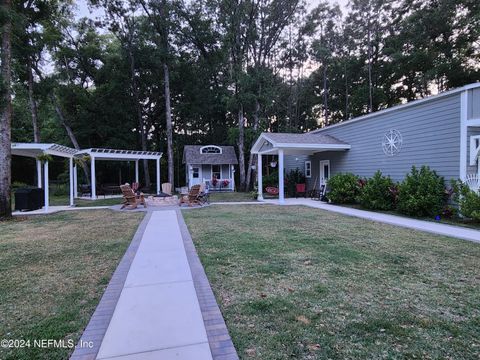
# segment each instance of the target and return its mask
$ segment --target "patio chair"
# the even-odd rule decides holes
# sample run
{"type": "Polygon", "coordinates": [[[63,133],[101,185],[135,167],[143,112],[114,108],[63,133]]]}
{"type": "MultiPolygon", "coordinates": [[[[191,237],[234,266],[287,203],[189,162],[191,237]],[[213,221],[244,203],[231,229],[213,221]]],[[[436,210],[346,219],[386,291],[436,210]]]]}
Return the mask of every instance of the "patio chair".
{"type": "Polygon", "coordinates": [[[300,184],[296,184],[295,189],[295,197],[297,198],[299,194],[303,194],[304,197],[306,197],[306,184],[304,183],[300,184]]]}
{"type": "Polygon", "coordinates": [[[323,201],[324,196],[325,198],[325,186],[324,184],[320,186],[320,189],[316,190],[317,189],[313,189],[310,193],[310,197],[312,200],[316,200],[320,201],[321,200],[323,201]]]}
{"type": "Polygon", "coordinates": [[[135,193],[128,183],[124,185],[120,185],[120,188],[122,192],[124,200],[121,209],[127,208],[128,209],[136,209],[138,205],[142,205],[146,208],[147,206],[143,194],[137,195],[135,193]]]}
{"type": "Polygon", "coordinates": [[[163,183],[162,186],[162,192],[169,195],[172,195],[172,184],[170,183],[163,183]]]}
{"type": "Polygon", "coordinates": [[[204,183],[203,182],[200,186],[200,189],[198,198],[200,202],[202,205],[211,203],[210,202],[209,199],[209,187],[204,183]]]}
{"type": "Polygon", "coordinates": [[[191,187],[189,192],[188,195],[182,196],[180,200],[179,205],[186,203],[190,206],[197,204],[201,205],[201,203],[199,198],[200,190],[200,185],[195,185],[191,187]]]}

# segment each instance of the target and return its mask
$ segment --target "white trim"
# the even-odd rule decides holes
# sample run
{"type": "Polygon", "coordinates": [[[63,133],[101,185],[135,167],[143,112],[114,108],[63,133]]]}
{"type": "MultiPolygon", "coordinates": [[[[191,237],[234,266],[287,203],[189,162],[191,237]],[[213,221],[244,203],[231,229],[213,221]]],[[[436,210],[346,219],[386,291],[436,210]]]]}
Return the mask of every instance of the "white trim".
{"type": "Polygon", "coordinates": [[[463,87],[443,92],[439,94],[412,101],[407,103],[395,106],[389,108],[365,115],[358,117],[336,124],[327,126],[323,128],[314,130],[307,133],[308,134],[313,134],[321,132],[330,129],[354,123],[358,121],[366,120],[381,115],[387,114],[391,112],[410,107],[420,105],[426,102],[432,101],[459,93],[466,93],[469,89],[480,88],[480,83],[473,83],[463,87]]]}
{"type": "Polygon", "coordinates": [[[309,160],[305,161],[304,165],[305,177],[307,178],[311,178],[312,173],[312,169],[311,162],[312,161],[309,160]],[[308,176],[307,173],[307,164],[309,164],[309,169],[308,169],[310,174],[308,176]]]}
{"type": "Polygon", "coordinates": [[[459,178],[463,181],[465,180],[467,171],[467,127],[468,105],[468,91],[464,91],[461,93],[460,104],[460,159],[459,178]]]}
{"type": "Polygon", "coordinates": [[[200,148],[200,154],[221,154],[223,153],[223,149],[221,147],[214,145],[205,145],[200,148]],[[203,153],[203,150],[207,148],[215,148],[219,150],[219,153],[203,153]]]}
{"type": "Polygon", "coordinates": [[[477,118],[473,119],[468,119],[467,122],[467,126],[478,126],[476,127],[480,126],[480,118],[477,118]]]}

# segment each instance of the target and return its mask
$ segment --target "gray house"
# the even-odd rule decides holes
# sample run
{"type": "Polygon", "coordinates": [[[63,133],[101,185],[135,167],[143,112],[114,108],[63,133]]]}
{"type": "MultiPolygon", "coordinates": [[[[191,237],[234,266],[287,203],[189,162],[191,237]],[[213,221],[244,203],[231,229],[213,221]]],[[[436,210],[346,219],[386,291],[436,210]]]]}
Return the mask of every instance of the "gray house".
{"type": "Polygon", "coordinates": [[[211,190],[228,190],[233,191],[235,188],[234,177],[235,167],[238,163],[237,157],[233,146],[202,145],[185,145],[183,155],[183,162],[186,167],[186,182],[188,187],[203,183],[207,184],[211,190]]]}
{"type": "Polygon", "coordinates": [[[304,134],[272,133],[262,133],[253,146],[252,152],[258,154],[259,197],[262,198],[261,173],[262,155],[279,155],[279,188],[282,195],[284,173],[292,169],[299,168],[305,172],[308,188],[318,187],[326,183],[331,174],[349,172],[365,177],[370,177],[378,170],[399,182],[410,170],[412,166],[428,165],[447,180],[460,179],[478,183],[479,174],[478,158],[480,150],[480,82],[456,89],[349,120],[304,134]]]}

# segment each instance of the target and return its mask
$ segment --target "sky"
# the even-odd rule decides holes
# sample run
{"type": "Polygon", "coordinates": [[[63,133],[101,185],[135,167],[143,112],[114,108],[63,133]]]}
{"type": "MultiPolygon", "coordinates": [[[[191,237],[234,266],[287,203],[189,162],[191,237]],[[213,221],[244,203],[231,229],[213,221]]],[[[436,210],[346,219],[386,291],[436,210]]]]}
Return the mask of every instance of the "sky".
{"type": "MultiPolygon", "coordinates": [[[[78,10],[77,11],[77,16],[78,18],[85,17],[90,17],[94,18],[98,16],[99,16],[100,12],[96,11],[92,14],[90,12],[87,5],[87,0],[78,0],[76,1],[78,10]]],[[[346,7],[349,0],[329,0],[329,2],[334,3],[338,3],[341,7],[343,11],[346,7]]],[[[321,0],[307,0],[311,8],[315,7],[321,0]]]]}

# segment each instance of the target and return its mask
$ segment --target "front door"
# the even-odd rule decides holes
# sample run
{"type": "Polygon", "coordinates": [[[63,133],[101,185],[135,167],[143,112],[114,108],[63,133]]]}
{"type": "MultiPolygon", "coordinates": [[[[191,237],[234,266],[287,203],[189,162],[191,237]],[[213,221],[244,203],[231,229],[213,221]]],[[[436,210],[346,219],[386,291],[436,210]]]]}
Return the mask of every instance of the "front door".
{"type": "Polygon", "coordinates": [[[330,160],[321,160],[320,163],[320,186],[325,185],[326,187],[329,178],[330,176],[330,160]]]}
{"type": "Polygon", "coordinates": [[[201,176],[202,176],[201,171],[201,167],[199,166],[192,166],[191,172],[191,176],[190,187],[194,185],[197,185],[202,183],[201,176]]]}

